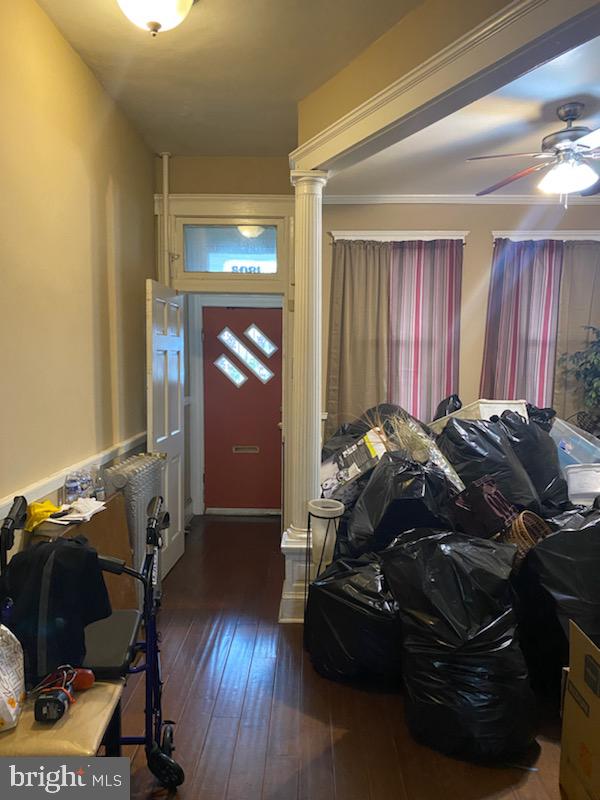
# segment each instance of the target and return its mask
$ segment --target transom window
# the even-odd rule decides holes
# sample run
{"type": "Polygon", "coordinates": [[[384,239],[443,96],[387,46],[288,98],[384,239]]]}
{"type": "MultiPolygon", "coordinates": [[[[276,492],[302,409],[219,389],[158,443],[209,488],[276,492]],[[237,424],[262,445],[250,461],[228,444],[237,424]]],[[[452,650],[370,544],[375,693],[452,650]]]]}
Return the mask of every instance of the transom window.
{"type": "Polygon", "coordinates": [[[184,272],[223,273],[251,276],[277,273],[277,229],[276,225],[238,224],[217,225],[213,224],[185,224],[183,228],[184,238],[184,272]]]}

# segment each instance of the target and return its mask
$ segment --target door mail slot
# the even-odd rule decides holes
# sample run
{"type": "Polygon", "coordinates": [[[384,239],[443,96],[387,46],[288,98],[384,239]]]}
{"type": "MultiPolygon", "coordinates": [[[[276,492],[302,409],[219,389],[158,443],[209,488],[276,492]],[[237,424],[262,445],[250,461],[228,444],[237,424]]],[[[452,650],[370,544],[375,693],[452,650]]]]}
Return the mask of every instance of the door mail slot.
{"type": "Polygon", "coordinates": [[[235,445],[232,449],[233,454],[256,454],[260,453],[260,449],[258,446],[250,445],[235,445]]]}

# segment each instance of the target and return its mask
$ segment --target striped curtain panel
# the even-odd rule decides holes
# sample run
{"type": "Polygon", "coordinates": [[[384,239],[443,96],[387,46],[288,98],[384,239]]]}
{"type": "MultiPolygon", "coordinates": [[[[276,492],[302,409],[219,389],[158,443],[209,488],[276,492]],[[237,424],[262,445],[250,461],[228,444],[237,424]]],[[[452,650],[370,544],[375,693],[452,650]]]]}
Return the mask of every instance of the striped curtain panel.
{"type": "Polygon", "coordinates": [[[339,241],[334,243],[333,251],[328,360],[326,436],[332,434],[341,423],[354,419],[369,407],[385,401],[398,404],[423,421],[430,420],[439,401],[458,390],[459,324],[463,242],[454,240],[383,243],[367,241],[339,241]]]}
{"type": "Polygon", "coordinates": [[[540,407],[552,405],[560,289],[564,244],[556,240],[514,242],[507,239],[497,239],[495,244],[488,306],[480,396],[489,399],[524,399],[540,407]]]}
{"type": "Polygon", "coordinates": [[[434,241],[411,241],[394,243],[392,250],[390,293],[390,329],[388,399],[401,406],[422,421],[430,421],[440,400],[458,390],[460,330],[460,308],[463,242],[455,240],[438,240],[434,241]]]}

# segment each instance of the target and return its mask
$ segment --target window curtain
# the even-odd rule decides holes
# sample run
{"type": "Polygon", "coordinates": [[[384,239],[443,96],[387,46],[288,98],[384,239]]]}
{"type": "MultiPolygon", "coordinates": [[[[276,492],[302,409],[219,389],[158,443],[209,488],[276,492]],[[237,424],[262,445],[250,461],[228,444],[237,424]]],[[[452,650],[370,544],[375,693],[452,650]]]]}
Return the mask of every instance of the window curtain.
{"type": "Polygon", "coordinates": [[[393,244],[390,292],[389,400],[403,407],[420,420],[430,421],[440,400],[458,390],[459,369],[460,309],[463,241],[454,240],[397,242],[393,244]]]}
{"type": "Polygon", "coordinates": [[[389,310],[389,293],[391,254],[391,243],[341,240],[333,243],[328,361],[326,434],[331,435],[343,421],[355,419],[363,411],[387,399],[389,310]]]}
{"type": "Polygon", "coordinates": [[[377,403],[392,402],[401,405],[412,414],[425,421],[430,420],[440,399],[458,390],[459,321],[463,242],[451,240],[383,243],[367,241],[336,241],[333,246],[332,278],[328,359],[326,436],[332,434],[342,423],[353,419],[377,403]]]}
{"type": "MultiPolygon", "coordinates": [[[[557,360],[564,354],[569,355],[584,348],[589,340],[589,333],[584,326],[591,325],[600,326],[600,242],[592,241],[571,241],[564,244],[563,267],[560,294],[558,328],[556,354],[557,360]]],[[[563,365],[557,364],[553,403],[559,417],[568,418],[577,412],[585,409],[581,389],[571,375],[567,378],[563,365]]]]}
{"type": "Polygon", "coordinates": [[[497,239],[495,244],[489,295],[480,393],[482,397],[492,399],[524,399],[543,408],[553,402],[553,395],[560,288],[563,259],[564,243],[555,240],[513,242],[507,239],[497,239]]]}

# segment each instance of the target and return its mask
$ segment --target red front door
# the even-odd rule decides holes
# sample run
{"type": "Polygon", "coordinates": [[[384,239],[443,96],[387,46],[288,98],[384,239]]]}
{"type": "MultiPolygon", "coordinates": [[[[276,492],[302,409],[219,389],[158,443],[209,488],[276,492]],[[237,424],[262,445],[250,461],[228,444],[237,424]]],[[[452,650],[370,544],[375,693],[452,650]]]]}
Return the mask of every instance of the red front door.
{"type": "Polygon", "coordinates": [[[248,308],[205,308],[203,314],[203,330],[205,434],[205,505],[207,509],[281,509],[281,437],[282,373],[282,309],[248,308]]]}

